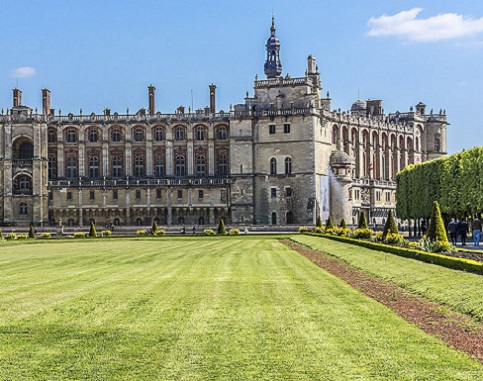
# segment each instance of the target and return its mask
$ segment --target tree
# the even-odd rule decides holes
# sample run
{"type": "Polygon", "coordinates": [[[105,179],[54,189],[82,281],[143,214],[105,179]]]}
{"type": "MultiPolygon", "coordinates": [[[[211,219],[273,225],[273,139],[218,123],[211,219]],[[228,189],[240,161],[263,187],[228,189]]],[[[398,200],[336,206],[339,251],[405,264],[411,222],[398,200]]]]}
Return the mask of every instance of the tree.
{"type": "Polygon", "coordinates": [[[332,229],[334,228],[334,224],[331,216],[329,216],[329,217],[326,224],[326,229],[332,229]]]}
{"type": "Polygon", "coordinates": [[[448,242],[447,234],[445,228],[440,209],[438,201],[434,201],[432,210],[430,223],[427,234],[427,237],[432,241],[448,242]]]}
{"type": "Polygon", "coordinates": [[[340,227],[344,229],[347,227],[346,224],[345,219],[342,219],[340,223],[340,227]]]}
{"type": "Polygon", "coordinates": [[[358,229],[368,229],[368,227],[366,217],[364,211],[361,211],[358,224],[358,229]]]}
{"type": "Polygon", "coordinates": [[[152,234],[155,235],[158,230],[158,227],[156,222],[154,219],[152,226],[152,234]]]}
{"type": "Polygon", "coordinates": [[[89,237],[91,237],[96,238],[97,236],[96,228],[93,222],[91,222],[91,224],[89,232],[89,237]]]}
{"type": "Polygon", "coordinates": [[[30,224],[30,227],[28,235],[29,238],[35,238],[35,233],[33,225],[34,224],[30,224]]]}
{"type": "Polygon", "coordinates": [[[317,227],[321,227],[323,226],[322,224],[322,220],[320,216],[317,217],[316,225],[317,227]]]}
{"type": "Polygon", "coordinates": [[[227,234],[226,233],[226,231],[223,219],[220,219],[220,220],[217,233],[221,235],[227,234]]]}
{"type": "Polygon", "coordinates": [[[382,237],[384,239],[386,238],[388,234],[399,234],[396,222],[393,215],[392,210],[389,210],[388,217],[385,224],[382,237]]]}

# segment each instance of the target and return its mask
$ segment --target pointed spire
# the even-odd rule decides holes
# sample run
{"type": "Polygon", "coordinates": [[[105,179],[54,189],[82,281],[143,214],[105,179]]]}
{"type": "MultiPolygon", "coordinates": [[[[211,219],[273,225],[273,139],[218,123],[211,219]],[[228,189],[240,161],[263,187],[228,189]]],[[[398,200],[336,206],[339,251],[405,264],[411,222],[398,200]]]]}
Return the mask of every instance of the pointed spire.
{"type": "Polygon", "coordinates": [[[270,36],[266,44],[266,52],[267,50],[266,60],[264,66],[264,71],[268,79],[269,78],[276,78],[282,74],[282,64],[279,57],[280,45],[279,39],[276,36],[276,30],[274,16],[272,16],[272,22],[270,30],[270,36]]]}

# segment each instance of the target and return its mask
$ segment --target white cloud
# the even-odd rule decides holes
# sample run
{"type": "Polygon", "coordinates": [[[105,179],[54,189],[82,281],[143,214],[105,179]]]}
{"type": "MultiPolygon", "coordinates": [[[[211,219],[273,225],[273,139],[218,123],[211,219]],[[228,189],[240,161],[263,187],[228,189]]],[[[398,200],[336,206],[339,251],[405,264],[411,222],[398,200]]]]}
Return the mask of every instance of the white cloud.
{"type": "Polygon", "coordinates": [[[476,19],[453,13],[447,13],[427,18],[416,18],[422,12],[422,8],[413,8],[413,9],[401,12],[392,16],[384,15],[380,17],[371,17],[368,22],[368,26],[371,28],[368,34],[375,37],[384,36],[390,36],[414,42],[430,42],[454,39],[476,35],[483,32],[483,18],[476,19]]]}
{"type": "Polygon", "coordinates": [[[12,71],[12,77],[15,78],[26,78],[31,77],[35,75],[36,71],[34,68],[30,67],[20,67],[13,70],[12,71]]]}

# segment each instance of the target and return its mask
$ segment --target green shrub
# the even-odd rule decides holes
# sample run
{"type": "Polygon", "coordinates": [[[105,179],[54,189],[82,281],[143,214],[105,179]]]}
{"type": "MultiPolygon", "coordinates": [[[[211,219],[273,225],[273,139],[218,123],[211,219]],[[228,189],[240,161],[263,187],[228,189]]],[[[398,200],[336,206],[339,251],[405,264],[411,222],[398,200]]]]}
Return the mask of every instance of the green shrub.
{"type": "Polygon", "coordinates": [[[152,234],[155,235],[156,235],[157,231],[158,231],[158,227],[156,222],[154,219],[152,226],[152,234]]]}
{"type": "Polygon", "coordinates": [[[215,231],[211,229],[204,229],[203,234],[206,235],[216,235],[215,231]]]}
{"type": "Polygon", "coordinates": [[[162,236],[166,234],[166,231],[162,229],[159,229],[154,232],[153,230],[153,235],[158,236],[162,236]]]}
{"type": "Polygon", "coordinates": [[[322,225],[322,220],[320,216],[320,214],[317,218],[316,225],[316,227],[322,228],[323,224],[322,225]]]}
{"type": "Polygon", "coordinates": [[[26,233],[24,234],[17,234],[17,239],[28,239],[29,237],[30,236],[26,233]]]}
{"type": "Polygon", "coordinates": [[[13,233],[10,233],[6,234],[5,239],[8,240],[16,240],[17,238],[17,234],[12,232],[13,233]]]}
{"type": "Polygon", "coordinates": [[[329,217],[326,224],[326,229],[329,230],[327,229],[332,229],[334,228],[334,224],[331,216],[329,216],[329,217]]]}
{"type": "Polygon", "coordinates": [[[240,230],[235,228],[229,230],[229,235],[238,235],[240,234],[240,230]]]}
{"type": "Polygon", "coordinates": [[[2,231],[0,231],[0,240],[2,240],[4,238],[3,235],[2,231]]]}
{"type": "Polygon", "coordinates": [[[300,233],[304,233],[309,232],[309,228],[305,226],[301,226],[301,228],[300,226],[298,230],[299,232],[300,233]]]}
{"type": "Polygon", "coordinates": [[[455,247],[448,242],[436,241],[434,241],[425,236],[418,242],[417,246],[419,249],[426,252],[435,253],[441,252],[442,253],[450,253],[458,251],[455,247]]]}
{"type": "Polygon", "coordinates": [[[75,233],[74,234],[74,238],[85,238],[86,236],[87,235],[83,232],[77,232],[75,233]]]}
{"type": "Polygon", "coordinates": [[[110,238],[112,234],[111,230],[102,230],[101,233],[101,237],[106,238],[110,238]]]}
{"type": "Polygon", "coordinates": [[[317,226],[314,228],[314,232],[320,234],[324,234],[325,232],[325,227],[322,225],[321,227],[317,226]]]}
{"type": "Polygon", "coordinates": [[[51,233],[45,232],[47,233],[41,233],[38,238],[39,239],[50,239],[52,238],[51,233]]]}
{"type": "Polygon", "coordinates": [[[431,214],[430,223],[427,234],[428,237],[431,241],[448,242],[447,234],[441,214],[441,213],[438,201],[434,201],[432,210],[431,214]]]}
{"type": "Polygon", "coordinates": [[[226,234],[226,230],[223,219],[220,219],[218,228],[217,233],[218,234],[222,235],[226,234]]]}
{"type": "Polygon", "coordinates": [[[35,237],[35,231],[33,225],[31,224],[29,229],[28,238],[30,238],[34,239],[35,237]]]}
{"type": "Polygon", "coordinates": [[[358,229],[368,229],[368,227],[366,217],[364,211],[361,211],[358,223],[358,229]]]}
{"type": "Polygon", "coordinates": [[[94,238],[98,237],[97,236],[96,228],[94,224],[95,223],[91,223],[90,229],[89,232],[89,237],[94,238]]]}
{"type": "Polygon", "coordinates": [[[141,230],[137,230],[136,233],[137,236],[146,236],[147,234],[145,230],[143,229],[139,229],[141,230]]]}
{"type": "Polygon", "coordinates": [[[340,223],[340,227],[345,229],[347,227],[346,224],[345,219],[342,219],[340,223]]]}
{"type": "Polygon", "coordinates": [[[399,234],[396,222],[394,218],[392,210],[389,210],[388,216],[384,227],[382,236],[383,240],[386,239],[387,235],[390,234],[399,234]]]}

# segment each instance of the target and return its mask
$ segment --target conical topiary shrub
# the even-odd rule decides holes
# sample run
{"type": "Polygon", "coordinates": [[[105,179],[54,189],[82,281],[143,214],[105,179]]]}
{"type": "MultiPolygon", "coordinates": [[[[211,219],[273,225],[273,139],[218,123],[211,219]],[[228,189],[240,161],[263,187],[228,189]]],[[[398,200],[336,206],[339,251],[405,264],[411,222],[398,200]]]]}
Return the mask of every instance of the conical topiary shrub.
{"type": "Polygon", "coordinates": [[[342,219],[340,223],[340,227],[344,229],[346,229],[347,226],[346,225],[345,219],[342,219]]]}
{"type": "Polygon", "coordinates": [[[89,237],[91,237],[96,238],[97,236],[96,228],[93,222],[92,221],[89,232],[89,237]]]}
{"type": "Polygon", "coordinates": [[[368,227],[366,217],[364,211],[361,211],[358,224],[358,229],[368,229],[368,227]]]}
{"type": "Polygon", "coordinates": [[[226,233],[226,231],[223,219],[220,219],[220,220],[217,233],[221,235],[227,234],[226,233]]]}
{"type": "Polygon", "coordinates": [[[334,224],[331,216],[329,216],[329,217],[326,224],[326,229],[332,229],[334,228],[334,224]]]}
{"type": "Polygon", "coordinates": [[[385,224],[382,236],[383,239],[385,239],[389,233],[395,234],[399,234],[396,222],[393,215],[392,210],[389,210],[388,217],[385,224]]]}
{"type": "Polygon", "coordinates": [[[35,233],[33,225],[31,223],[28,236],[30,238],[35,238],[35,233]]]}
{"type": "Polygon", "coordinates": [[[316,226],[320,228],[324,225],[322,225],[322,220],[320,216],[318,216],[317,219],[316,226]]]}
{"type": "Polygon", "coordinates": [[[448,242],[447,234],[441,214],[441,213],[438,201],[434,201],[430,219],[430,224],[427,233],[427,237],[432,241],[448,242]]]}
{"type": "Polygon", "coordinates": [[[152,228],[152,234],[155,235],[158,230],[158,227],[156,221],[153,221],[152,228]]]}

